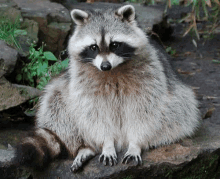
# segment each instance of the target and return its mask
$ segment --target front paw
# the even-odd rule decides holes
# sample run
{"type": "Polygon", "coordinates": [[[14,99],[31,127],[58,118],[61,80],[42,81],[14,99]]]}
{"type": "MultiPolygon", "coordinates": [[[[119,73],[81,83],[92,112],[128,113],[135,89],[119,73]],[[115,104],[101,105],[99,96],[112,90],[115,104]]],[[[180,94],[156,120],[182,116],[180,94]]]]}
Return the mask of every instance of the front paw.
{"type": "Polygon", "coordinates": [[[132,161],[133,161],[136,166],[139,165],[143,164],[142,163],[142,160],[140,154],[132,154],[127,152],[124,156],[124,157],[122,161],[123,164],[127,164],[132,161]]]}
{"type": "Polygon", "coordinates": [[[96,154],[89,148],[85,148],[80,150],[79,151],[76,157],[73,162],[73,163],[70,169],[73,172],[77,172],[81,167],[82,169],[82,165],[96,154]]]}
{"type": "Polygon", "coordinates": [[[103,163],[104,165],[108,165],[112,166],[117,164],[117,157],[116,153],[111,153],[113,154],[109,153],[104,153],[104,152],[100,155],[99,160],[99,161],[103,163]]]}
{"type": "Polygon", "coordinates": [[[79,160],[77,159],[76,161],[75,159],[71,167],[70,168],[71,171],[75,173],[76,172],[81,168],[83,163],[79,160]]]}

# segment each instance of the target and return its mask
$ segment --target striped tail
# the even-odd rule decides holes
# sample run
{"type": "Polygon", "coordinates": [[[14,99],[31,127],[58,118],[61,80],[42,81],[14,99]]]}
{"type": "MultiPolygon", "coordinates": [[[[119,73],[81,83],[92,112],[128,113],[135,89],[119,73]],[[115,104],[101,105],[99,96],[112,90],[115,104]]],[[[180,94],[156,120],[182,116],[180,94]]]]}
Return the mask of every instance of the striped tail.
{"type": "Polygon", "coordinates": [[[47,129],[44,129],[38,128],[27,137],[22,140],[20,144],[16,147],[15,157],[14,162],[18,165],[29,167],[39,170],[41,170],[48,166],[48,165],[53,159],[58,158],[68,158],[69,155],[67,150],[65,146],[59,138],[54,133],[47,129]]]}

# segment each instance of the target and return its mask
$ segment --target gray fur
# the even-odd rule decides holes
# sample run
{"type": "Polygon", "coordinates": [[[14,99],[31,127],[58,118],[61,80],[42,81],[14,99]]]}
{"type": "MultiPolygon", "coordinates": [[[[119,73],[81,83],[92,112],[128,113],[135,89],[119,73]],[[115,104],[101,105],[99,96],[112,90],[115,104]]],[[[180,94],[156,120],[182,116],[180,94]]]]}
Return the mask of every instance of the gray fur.
{"type": "Polygon", "coordinates": [[[191,136],[199,125],[199,112],[197,108],[198,104],[191,89],[177,79],[170,66],[168,65],[166,57],[152,46],[142,30],[138,27],[134,17],[135,14],[133,6],[128,5],[121,8],[119,10],[109,9],[105,11],[97,10],[90,12],[75,10],[70,13],[77,25],[74,33],[69,42],[68,48],[70,60],[67,79],[65,74],[55,79],[45,87],[45,93],[42,97],[39,110],[37,114],[37,126],[40,128],[46,128],[54,132],[66,146],[71,155],[76,158],[72,166],[72,170],[75,171],[82,166],[83,162],[96,154],[102,153],[99,160],[105,164],[114,165],[117,163],[117,152],[127,148],[128,149],[122,162],[127,163],[131,158],[135,160],[137,164],[141,164],[141,150],[145,150],[153,146],[158,146],[172,143],[188,136],[191,136]],[[106,54],[104,51],[100,51],[96,58],[92,59],[93,62],[87,63],[82,63],[79,55],[84,48],[95,43],[99,46],[99,42],[103,41],[103,28],[105,33],[104,35],[105,43],[109,45],[111,40],[125,42],[136,49],[132,58],[123,58],[111,53],[106,54]],[[104,72],[100,70],[99,65],[103,60],[108,60],[114,68],[112,70],[104,72]],[[82,11],[82,17],[78,17],[82,11]],[[123,13],[128,10],[131,12],[123,13]]]}

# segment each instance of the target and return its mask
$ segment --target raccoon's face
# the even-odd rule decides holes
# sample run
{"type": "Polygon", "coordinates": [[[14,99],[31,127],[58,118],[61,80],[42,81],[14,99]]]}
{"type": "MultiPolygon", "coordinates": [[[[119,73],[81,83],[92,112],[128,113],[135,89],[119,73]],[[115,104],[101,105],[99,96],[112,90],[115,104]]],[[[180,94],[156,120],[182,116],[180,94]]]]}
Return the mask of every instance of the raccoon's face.
{"type": "Polygon", "coordinates": [[[104,12],[102,11],[87,12],[80,10],[74,10],[70,13],[73,19],[77,26],[73,35],[70,40],[68,49],[70,55],[84,63],[90,63],[95,66],[102,71],[107,71],[112,69],[118,66],[128,60],[130,60],[137,54],[139,49],[146,44],[146,38],[144,33],[137,27],[135,19],[135,12],[134,7],[130,5],[126,5],[116,10],[108,10],[104,12]]]}

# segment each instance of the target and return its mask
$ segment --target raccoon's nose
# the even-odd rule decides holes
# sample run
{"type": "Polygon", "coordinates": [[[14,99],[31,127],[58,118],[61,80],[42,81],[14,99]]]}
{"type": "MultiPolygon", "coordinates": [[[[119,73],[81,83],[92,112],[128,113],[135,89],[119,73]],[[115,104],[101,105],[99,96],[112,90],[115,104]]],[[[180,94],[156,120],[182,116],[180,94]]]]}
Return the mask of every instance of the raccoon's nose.
{"type": "Polygon", "coordinates": [[[106,61],[104,62],[102,62],[101,65],[101,70],[103,71],[107,71],[111,69],[112,67],[110,63],[111,62],[106,61]]]}

